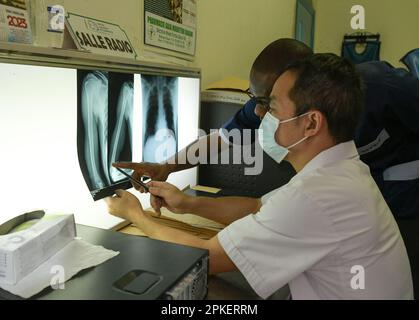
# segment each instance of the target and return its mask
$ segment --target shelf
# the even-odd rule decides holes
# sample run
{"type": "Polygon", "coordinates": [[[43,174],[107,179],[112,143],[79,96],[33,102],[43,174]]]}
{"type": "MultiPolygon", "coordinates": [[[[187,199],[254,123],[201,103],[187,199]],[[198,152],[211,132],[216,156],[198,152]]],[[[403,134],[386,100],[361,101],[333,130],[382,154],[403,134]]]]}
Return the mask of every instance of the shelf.
{"type": "Polygon", "coordinates": [[[0,62],[16,63],[21,64],[51,66],[69,68],[89,69],[94,68],[118,72],[147,73],[167,75],[172,75],[190,77],[199,77],[201,74],[201,69],[181,66],[175,66],[167,64],[147,62],[143,61],[96,54],[72,49],[65,49],[38,47],[26,44],[18,44],[14,43],[0,42],[0,62]]]}

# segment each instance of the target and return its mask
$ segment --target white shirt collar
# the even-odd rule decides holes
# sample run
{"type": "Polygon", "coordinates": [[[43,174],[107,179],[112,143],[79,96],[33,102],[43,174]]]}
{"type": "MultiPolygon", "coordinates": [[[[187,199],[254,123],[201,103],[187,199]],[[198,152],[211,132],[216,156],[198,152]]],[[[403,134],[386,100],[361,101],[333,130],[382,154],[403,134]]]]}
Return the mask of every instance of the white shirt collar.
{"type": "Polygon", "coordinates": [[[295,177],[299,177],[307,173],[316,169],[324,167],[332,163],[340,161],[347,159],[351,159],[360,158],[355,144],[353,140],[343,143],[341,143],[323,151],[306,164],[303,168],[295,177]]]}

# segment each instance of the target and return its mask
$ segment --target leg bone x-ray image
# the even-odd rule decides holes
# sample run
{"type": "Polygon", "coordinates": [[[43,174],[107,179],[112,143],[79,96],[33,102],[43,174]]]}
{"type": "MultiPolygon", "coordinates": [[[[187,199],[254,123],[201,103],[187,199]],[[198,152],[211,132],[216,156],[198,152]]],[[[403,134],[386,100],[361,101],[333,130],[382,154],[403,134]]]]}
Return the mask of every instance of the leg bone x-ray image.
{"type": "Polygon", "coordinates": [[[110,179],[113,183],[126,178],[118,171],[111,164],[118,161],[132,161],[133,155],[132,148],[133,136],[133,108],[134,100],[133,75],[119,75],[112,72],[109,79],[110,94],[114,91],[120,93],[116,95],[112,94],[109,95],[109,104],[114,107],[109,109],[109,125],[111,136],[108,159],[109,159],[108,164],[110,179]]]}
{"type": "Polygon", "coordinates": [[[178,78],[174,77],[141,75],[143,107],[143,161],[150,162],[161,162],[168,159],[176,153],[178,149],[178,78]]]}
{"type": "Polygon", "coordinates": [[[79,162],[84,178],[94,199],[96,200],[111,195],[116,188],[130,187],[125,177],[112,167],[112,163],[118,161],[132,161],[132,137],[134,96],[133,89],[133,74],[111,73],[96,71],[86,71],[78,70],[78,118],[77,143],[79,162]],[[117,183],[124,179],[123,186],[117,183]]]}

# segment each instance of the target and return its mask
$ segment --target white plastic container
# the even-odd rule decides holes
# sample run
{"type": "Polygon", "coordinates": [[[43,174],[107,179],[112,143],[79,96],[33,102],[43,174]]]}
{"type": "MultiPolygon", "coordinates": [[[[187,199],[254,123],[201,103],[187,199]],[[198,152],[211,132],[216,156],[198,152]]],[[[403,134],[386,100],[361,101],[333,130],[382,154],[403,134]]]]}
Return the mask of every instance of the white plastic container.
{"type": "Polygon", "coordinates": [[[74,219],[74,215],[46,215],[42,212],[38,211],[21,215],[1,225],[0,228],[8,230],[12,227],[31,222],[33,216],[37,217],[37,222],[33,224],[29,224],[20,230],[6,234],[0,235],[0,284],[9,284],[14,285],[44,262],[54,255],[75,238],[76,232],[74,219]]]}

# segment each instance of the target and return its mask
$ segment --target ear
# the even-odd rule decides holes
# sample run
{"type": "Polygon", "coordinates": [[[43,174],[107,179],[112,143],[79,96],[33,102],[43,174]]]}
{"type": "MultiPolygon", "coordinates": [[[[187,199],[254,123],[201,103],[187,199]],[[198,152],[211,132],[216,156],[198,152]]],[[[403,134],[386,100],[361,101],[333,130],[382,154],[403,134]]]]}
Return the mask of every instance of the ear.
{"type": "Polygon", "coordinates": [[[315,110],[316,111],[311,111],[311,113],[307,115],[306,125],[305,130],[305,135],[306,137],[310,137],[315,135],[321,130],[324,125],[325,121],[325,118],[323,114],[319,111],[315,110]]]}

